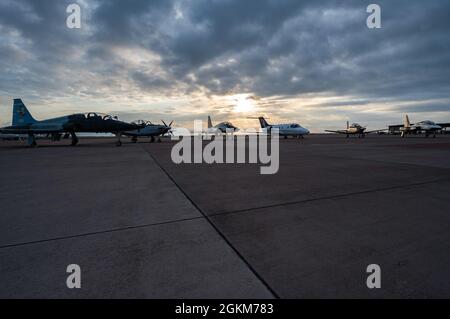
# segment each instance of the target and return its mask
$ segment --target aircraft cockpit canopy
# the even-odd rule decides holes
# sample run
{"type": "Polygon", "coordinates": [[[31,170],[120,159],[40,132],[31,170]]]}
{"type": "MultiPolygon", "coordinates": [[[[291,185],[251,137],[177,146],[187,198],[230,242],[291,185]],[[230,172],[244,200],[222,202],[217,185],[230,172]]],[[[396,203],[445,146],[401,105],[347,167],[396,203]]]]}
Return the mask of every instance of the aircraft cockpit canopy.
{"type": "Polygon", "coordinates": [[[88,112],[90,113],[86,113],[85,115],[87,119],[93,119],[110,120],[118,120],[118,117],[116,116],[112,116],[108,114],[98,113],[92,112],[88,112]]]}
{"type": "Polygon", "coordinates": [[[425,121],[420,122],[417,124],[428,125],[435,125],[435,122],[427,120],[425,121]]]}
{"type": "Polygon", "coordinates": [[[224,122],[223,125],[228,128],[234,128],[234,124],[233,126],[232,123],[228,122],[224,122]]]}
{"type": "Polygon", "coordinates": [[[153,125],[150,121],[140,120],[135,120],[137,121],[133,121],[132,124],[135,124],[140,126],[144,125],[146,126],[153,125]]]}
{"type": "Polygon", "coordinates": [[[293,124],[292,123],[291,128],[299,128],[302,127],[298,124],[293,124]]]}

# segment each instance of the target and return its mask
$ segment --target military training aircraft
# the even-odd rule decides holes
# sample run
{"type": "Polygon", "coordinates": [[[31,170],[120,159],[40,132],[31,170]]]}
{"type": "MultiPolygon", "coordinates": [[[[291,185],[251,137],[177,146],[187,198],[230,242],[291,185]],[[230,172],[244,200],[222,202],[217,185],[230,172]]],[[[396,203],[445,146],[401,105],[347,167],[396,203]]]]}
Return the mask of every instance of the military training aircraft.
{"type": "Polygon", "coordinates": [[[163,125],[152,124],[152,123],[148,121],[144,121],[140,120],[132,123],[144,127],[139,129],[131,131],[127,131],[122,134],[126,135],[131,137],[133,142],[136,144],[138,137],[150,137],[150,141],[151,143],[155,142],[155,137],[158,137],[158,142],[161,142],[160,136],[163,136],[168,133],[172,134],[172,127],[173,121],[168,125],[162,120],[163,125]]]}
{"type": "Polygon", "coordinates": [[[136,124],[132,124],[120,121],[115,117],[98,113],[76,114],[55,118],[39,121],[35,120],[30,113],[21,99],[14,99],[12,125],[8,127],[1,128],[0,133],[5,134],[24,134],[28,136],[28,144],[33,147],[37,145],[36,140],[36,135],[47,135],[51,136],[52,140],[59,140],[64,135],[68,137],[70,134],[72,141],[71,146],[77,145],[79,141],[76,133],[80,132],[95,133],[114,133],[118,138],[116,145],[121,147],[121,135],[127,131],[132,131],[143,127],[136,124]]]}
{"type": "Polygon", "coordinates": [[[358,135],[358,138],[364,138],[366,134],[374,133],[378,133],[379,132],[384,131],[384,129],[370,131],[366,131],[366,127],[364,127],[357,123],[353,123],[351,126],[347,120],[347,125],[346,129],[342,130],[332,131],[334,130],[324,130],[327,132],[339,134],[345,134],[348,139],[351,135],[358,135]]]}
{"type": "Polygon", "coordinates": [[[413,124],[411,124],[408,115],[405,115],[403,127],[400,128],[401,133],[401,137],[404,138],[409,134],[414,134],[418,133],[425,132],[425,137],[428,138],[432,134],[434,139],[436,137],[436,133],[442,129],[442,127],[438,125],[437,126],[435,122],[429,120],[423,121],[413,124]]]}
{"type": "Polygon", "coordinates": [[[232,133],[232,134],[239,131],[239,129],[229,122],[223,122],[213,126],[212,121],[210,116],[208,116],[208,128],[206,132],[208,134],[223,134],[232,133]]]}
{"type": "Polygon", "coordinates": [[[267,131],[269,132],[274,128],[279,130],[279,135],[284,137],[286,140],[290,135],[291,137],[304,139],[304,135],[308,135],[310,133],[308,129],[304,128],[300,125],[296,123],[286,124],[280,124],[272,125],[267,122],[264,117],[259,117],[258,119],[260,123],[262,129],[267,131]]]}

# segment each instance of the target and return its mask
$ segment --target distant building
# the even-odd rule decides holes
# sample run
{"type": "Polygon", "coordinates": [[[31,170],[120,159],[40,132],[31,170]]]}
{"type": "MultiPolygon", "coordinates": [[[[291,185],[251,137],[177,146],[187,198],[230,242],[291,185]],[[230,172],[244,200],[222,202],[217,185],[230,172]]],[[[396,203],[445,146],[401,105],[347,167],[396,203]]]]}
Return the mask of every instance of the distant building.
{"type": "Polygon", "coordinates": [[[389,125],[388,128],[388,133],[391,134],[399,134],[401,133],[400,129],[405,126],[403,125],[389,125]]]}

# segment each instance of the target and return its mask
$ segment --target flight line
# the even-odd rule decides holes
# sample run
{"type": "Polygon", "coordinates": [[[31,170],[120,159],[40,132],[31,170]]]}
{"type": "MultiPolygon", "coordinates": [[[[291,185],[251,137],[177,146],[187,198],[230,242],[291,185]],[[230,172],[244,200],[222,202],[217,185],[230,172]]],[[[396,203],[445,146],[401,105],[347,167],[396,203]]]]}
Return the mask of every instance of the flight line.
{"type": "MultiPolygon", "coordinates": [[[[0,128],[0,134],[5,139],[18,139],[22,136],[26,136],[28,145],[32,147],[37,146],[36,135],[45,135],[53,141],[57,141],[71,137],[71,145],[75,146],[80,142],[76,133],[112,133],[117,137],[116,146],[122,146],[122,136],[129,136],[134,144],[140,137],[150,137],[150,142],[161,141],[160,137],[169,134],[173,135],[172,128],[173,121],[168,125],[162,120],[163,125],[154,124],[148,121],[141,120],[130,123],[119,120],[116,116],[94,112],[73,114],[39,121],[35,119],[21,99],[13,99],[13,114],[11,126],[0,128]]],[[[263,133],[270,134],[275,128],[280,136],[286,139],[289,137],[302,139],[311,132],[297,123],[277,124],[269,124],[263,116],[258,118],[263,133]]],[[[405,115],[403,124],[400,128],[401,137],[404,138],[411,134],[425,133],[425,137],[435,137],[443,128],[434,122],[429,120],[422,121],[415,123],[410,122],[408,115],[405,115]]],[[[347,139],[353,134],[363,139],[367,134],[376,133],[380,134],[388,129],[380,129],[367,131],[367,128],[357,123],[350,125],[348,121],[346,128],[342,130],[328,130],[324,132],[346,135],[347,139]]],[[[222,122],[213,126],[212,119],[208,115],[208,128],[202,133],[212,135],[233,134],[240,130],[230,122],[222,122]]]]}

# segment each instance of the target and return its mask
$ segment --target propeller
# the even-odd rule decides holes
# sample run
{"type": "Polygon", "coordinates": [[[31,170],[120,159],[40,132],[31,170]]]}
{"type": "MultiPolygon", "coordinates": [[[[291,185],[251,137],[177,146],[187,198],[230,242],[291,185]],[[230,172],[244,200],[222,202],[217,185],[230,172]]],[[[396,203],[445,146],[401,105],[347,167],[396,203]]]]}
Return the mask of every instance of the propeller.
{"type": "Polygon", "coordinates": [[[174,135],[171,129],[171,127],[174,122],[175,121],[171,121],[169,125],[168,126],[164,120],[161,120],[165,127],[168,128],[169,128],[168,133],[173,136],[174,135]]]}

